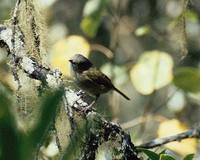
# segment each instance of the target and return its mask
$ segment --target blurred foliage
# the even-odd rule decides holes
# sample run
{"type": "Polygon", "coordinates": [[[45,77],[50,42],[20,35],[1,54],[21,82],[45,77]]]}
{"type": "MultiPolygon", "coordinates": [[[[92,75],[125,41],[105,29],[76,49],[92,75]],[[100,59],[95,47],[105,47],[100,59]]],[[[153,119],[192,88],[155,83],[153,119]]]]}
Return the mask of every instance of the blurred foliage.
{"type": "Polygon", "coordinates": [[[50,60],[51,65],[55,68],[59,68],[60,70],[64,75],[69,77],[70,75],[70,68],[69,64],[67,67],[67,65],[71,57],[77,53],[80,53],[87,57],[88,57],[90,50],[90,45],[87,41],[87,40],[80,36],[74,35],[73,35],[66,38],[60,40],[53,45],[51,53],[50,60]]]}
{"type": "Polygon", "coordinates": [[[194,154],[188,154],[190,155],[186,155],[183,160],[193,160],[194,156],[194,154]]]}
{"type": "Polygon", "coordinates": [[[176,159],[171,156],[166,154],[162,154],[160,157],[160,160],[174,160],[176,159]]]}
{"type": "Polygon", "coordinates": [[[81,28],[85,34],[89,36],[90,37],[94,37],[96,34],[98,30],[99,26],[101,22],[102,14],[103,10],[106,6],[106,4],[107,0],[88,0],[85,5],[83,11],[83,18],[81,22],[81,28]]]}
{"type": "Polygon", "coordinates": [[[198,69],[190,68],[181,68],[176,70],[175,75],[174,82],[176,86],[182,89],[187,92],[191,92],[195,93],[200,91],[200,84],[199,86],[200,78],[200,71],[198,69]]]}
{"type": "MultiPolygon", "coordinates": [[[[158,129],[158,137],[160,138],[168,136],[171,136],[188,130],[189,128],[184,124],[176,119],[172,119],[172,120],[165,121],[161,123],[158,129]]],[[[195,139],[186,139],[179,142],[174,142],[166,144],[165,146],[170,149],[179,153],[179,154],[184,156],[184,155],[192,153],[196,153],[197,151],[197,140],[195,139]]]]}
{"type": "Polygon", "coordinates": [[[146,26],[142,26],[136,29],[135,31],[135,35],[138,36],[143,36],[149,33],[150,33],[151,30],[149,26],[145,25],[146,26]]]}
{"type": "Polygon", "coordinates": [[[146,52],[142,54],[137,63],[132,69],[130,73],[131,79],[137,91],[143,94],[147,95],[153,93],[154,91],[159,89],[165,86],[171,82],[173,76],[172,71],[173,65],[173,61],[171,57],[166,53],[158,51],[153,51],[149,52],[146,52]]]}
{"type": "MultiPolygon", "coordinates": [[[[163,151],[158,154],[159,153],[156,153],[153,151],[141,148],[140,147],[139,151],[146,155],[148,158],[148,160],[176,160],[177,158],[173,156],[166,152],[168,151],[165,150],[163,151]]],[[[193,160],[194,156],[194,154],[190,154],[186,155],[183,159],[184,160],[193,160]]]]}
{"type": "Polygon", "coordinates": [[[61,99],[62,99],[63,91],[62,89],[57,91],[52,91],[44,97],[42,103],[41,101],[41,106],[34,106],[36,107],[40,107],[40,113],[37,118],[37,122],[34,128],[28,131],[30,132],[26,133],[25,133],[21,130],[18,127],[15,120],[16,118],[14,112],[14,107],[15,107],[13,103],[14,97],[13,99],[12,94],[7,87],[6,87],[0,83],[0,139],[0,159],[4,160],[8,159],[25,160],[30,159],[34,159],[34,153],[38,150],[39,144],[41,144],[43,140],[44,136],[46,136],[49,127],[55,118],[58,105],[61,99]]]}
{"type": "Polygon", "coordinates": [[[138,150],[144,153],[142,154],[145,154],[148,158],[148,160],[176,160],[175,157],[174,157],[167,153],[167,151],[165,151],[165,150],[161,152],[158,154],[153,151],[141,148],[138,150]]]}
{"type": "Polygon", "coordinates": [[[77,155],[79,155],[81,151],[80,152],[81,148],[81,144],[82,146],[85,142],[84,143],[84,139],[88,133],[89,129],[86,124],[86,122],[84,122],[80,124],[79,127],[78,126],[75,132],[74,132],[71,138],[71,140],[68,146],[67,147],[64,152],[63,159],[64,160],[72,159],[76,159],[77,157],[77,155]]]}
{"type": "Polygon", "coordinates": [[[19,160],[20,158],[20,149],[18,149],[19,145],[18,136],[19,136],[16,130],[16,127],[13,115],[12,116],[10,105],[11,107],[10,91],[4,86],[0,83],[0,124],[0,154],[0,159],[14,159],[19,160]],[[12,147],[11,145],[12,143],[12,147]]]}
{"type": "MultiPolygon", "coordinates": [[[[95,64],[113,80],[114,84],[129,96],[131,97],[131,101],[127,102],[115,95],[115,93],[103,96],[98,100],[98,107],[101,114],[122,124],[126,122],[133,122],[128,129],[131,135],[134,135],[133,142],[140,143],[147,141],[153,138],[167,136],[182,132],[199,124],[200,104],[199,84],[200,78],[199,72],[200,62],[200,25],[199,21],[200,17],[200,0],[151,0],[85,0],[81,1],[77,0],[37,0],[41,6],[49,28],[47,38],[50,44],[48,44],[49,53],[47,56],[52,67],[61,70],[64,76],[70,76],[70,69],[68,61],[74,54],[80,53],[92,59],[95,64]],[[153,115],[151,119],[146,118],[149,114],[153,115]],[[142,118],[142,122],[137,120],[142,118]],[[185,5],[187,1],[189,5],[185,5]]],[[[10,80],[12,75],[6,63],[5,51],[0,50],[0,71],[1,75],[0,79],[5,85],[0,97],[0,124],[1,130],[6,128],[6,132],[0,132],[1,139],[0,150],[0,156],[12,159],[22,159],[22,154],[27,153],[26,157],[40,141],[40,137],[44,131],[47,125],[54,116],[59,93],[55,93],[47,97],[46,104],[41,105],[41,113],[35,128],[28,137],[18,129],[10,106],[11,103],[9,89],[5,89],[6,84],[15,92],[17,88],[13,81],[10,80]],[[4,137],[12,142],[6,142],[4,137]],[[44,113],[48,104],[49,109],[44,113]],[[11,149],[9,143],[13,144],[11,149]],[[21,146],[24,152],[21,153],[21,146]],[[23,143],[27,141],[31,144],[23,143]]],[[[176,142],[165,146],[173,151],[173,155],[177,158],[183,157],[190,153],[196,153],[194,157],[199,158],[199,142],[190,139],[180,142],[176,142]]],[[[9,19],[10,9],[14,6],[15,0],[0,0],[0,21],[9,19]]],[[[160,154],[154,151],[142,151],[150,159],[174,159],[165,153],[160,154]]],[[[69,145],[66,156],[73,154],[69,145]]],[[[192,159],[193,155],[188,155],[185,159],[192,159]]]]}

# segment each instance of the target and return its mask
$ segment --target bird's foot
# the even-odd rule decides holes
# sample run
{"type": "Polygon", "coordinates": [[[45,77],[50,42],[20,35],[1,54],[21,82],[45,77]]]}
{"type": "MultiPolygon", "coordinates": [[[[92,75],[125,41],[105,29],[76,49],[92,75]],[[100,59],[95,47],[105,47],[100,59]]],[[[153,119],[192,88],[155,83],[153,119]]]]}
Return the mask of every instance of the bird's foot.
{"type": "Polygon", "coordinates": [[[80,90],[76,93],[76,95],[81,97],[86,93],[84,91],[80,90]]]}
{"type": "Polygon", "coordinates": [[[86,114],[89,112],[94,111],[96,109],[92,106],[94,105],[96,101],[94,100],[95,101],[91,101],[93,102],[86,107],[82,108],[82,110],[80,110],[86,114]]]}

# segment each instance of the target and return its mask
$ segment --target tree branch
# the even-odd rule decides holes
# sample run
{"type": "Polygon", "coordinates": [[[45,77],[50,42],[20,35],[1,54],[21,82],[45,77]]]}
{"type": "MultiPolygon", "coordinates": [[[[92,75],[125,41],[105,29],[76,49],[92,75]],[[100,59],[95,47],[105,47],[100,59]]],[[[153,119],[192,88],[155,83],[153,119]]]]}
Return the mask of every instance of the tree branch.
{"type": "Polygon", "coordinates": [[[146,143],[142,144],[138,146],[135,147],[137,148],[144,148],[148,149],[158,147],[171,142],[176,141],[180,141],[184,139],[191,138],[200,138],[200,128],[196,128],[192,129],[182,133],[180,133],[176,135],[163,138],[156,139],[146,143]]]}
{"type": "MultiPolygon", "coordinates": [[[[65,91],[65,97],[63,98],[63,102],[65,109],[66,114],[71,124],[71,126],[74,130],[76,128],[73,120],[74,113],[78,114],[83,118],[87,120],[91,119],[91,116],[94,117],[93,121],[96,121],[100,129],[94,130],[96,131],[89,133],[87,139],[88,141],[84,144],[81,156],[83,160],[85,156],[90,159],[95,157],[95,153],[97,152],[99,145],[105,142],[113,140],[120,142],[120,147],[118,148],[122,156],[122,159],[129,160],[140,160],[137,156],[137,152],[132,142],[131,143],[130,135],[123,131],[121,127],[115,123],[106,121],[102,116],[89,107],[90,109],[86,110],[91,103],[91,98],[86,95],[85,93],[77,91],[73,89],[70,89],[70,86],[65,86],[66,90],[65,91]],[[92,144],[96,144],[94,148],[92,144]]],[[[41,81],[42,84],[44,84],[50,88],[57,88],[64,84],[60,72],[56,70],[54,71],[47,67],[42,65],[34,58],[27,54],[29,52],[26,48],[26,44],[24,40],[24,35],[22,31],[19,27],[12,27],[13,24],[9,25],[0,25],[0,47],[4,47],[8,53],[8,58],[25,73],[29,78],[41,81]]],[[[19,7],[19,4],[15,5],[19,7]]],[[[15,13],[14,16],[18,16],[15,13]]]]}
{"type": "Polygon", "coordinates": [[[84,110],[87,109],[89,105],[90,107],[91,99],[88,99],[88,96],[83,92],[75,92],[72,90],[68,88],[66,88],[66,94],[65,94],[67,102],[66,103],[68,107],[73,109],[73,111],[74,111],[81,115],[88,121],[90,121],[94,122],[96,127],[98,128],[93,128],[90,133],[87,137],[87,140],[85,145],[83,148],[83,150],[81,158],[82,160],[87,159],[94,159],[96,153],[98,149],[98,146],[107,141],[119,140],[120,144],[120,151],[118,151],[122,153],[122,159],[129,160],[139,160],[135,147],[131,141],[130,135],[125,132],[120,126],[112,122],[110,122],[106,120],[99,114],[89,107],[89,110],[84,110]]]}

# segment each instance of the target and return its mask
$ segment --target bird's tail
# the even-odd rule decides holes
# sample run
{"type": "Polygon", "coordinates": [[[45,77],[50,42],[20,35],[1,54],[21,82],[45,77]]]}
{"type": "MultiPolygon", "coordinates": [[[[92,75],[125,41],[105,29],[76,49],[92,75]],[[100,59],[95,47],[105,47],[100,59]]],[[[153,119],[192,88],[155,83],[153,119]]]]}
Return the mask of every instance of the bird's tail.
{"type": "Polygon", "coordinates": [[[121,91],[114,87],[113,89],[125,98],[125,99],[130,100],[130,98],[123,93],[121,91]]]}

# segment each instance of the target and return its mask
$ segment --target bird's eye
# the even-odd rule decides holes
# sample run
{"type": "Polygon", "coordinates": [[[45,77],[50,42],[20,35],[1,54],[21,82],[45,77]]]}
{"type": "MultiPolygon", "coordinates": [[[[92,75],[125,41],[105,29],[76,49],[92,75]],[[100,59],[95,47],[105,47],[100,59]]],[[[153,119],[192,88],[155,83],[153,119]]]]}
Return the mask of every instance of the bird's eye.
{"type": "Polygon", "coordinates": [[[68,60],[73,64],[74,64],[73,60],[68,60]]]}

